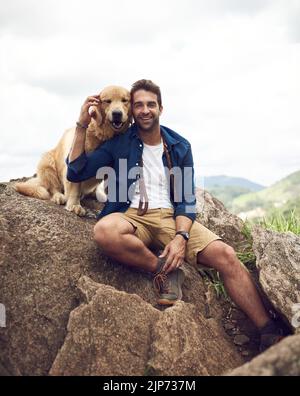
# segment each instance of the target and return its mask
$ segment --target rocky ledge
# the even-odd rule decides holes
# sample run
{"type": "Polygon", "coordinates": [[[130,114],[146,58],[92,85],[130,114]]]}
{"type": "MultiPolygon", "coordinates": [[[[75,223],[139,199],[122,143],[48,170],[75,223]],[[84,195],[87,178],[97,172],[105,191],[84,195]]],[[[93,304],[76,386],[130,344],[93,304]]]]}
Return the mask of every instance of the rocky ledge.
{"type": "MultiPolygon", "coordinates": [[[[196,268],[185,265],[186,280],[183,289],[183,300],[172,307],[164,310],[157,306],[151,278],[146,274],[130,270],[108,259],[94,243],[92,235],[95,210],[100,209],[96,201],[85,201],[89,208],[87,218],[80,218],[51,202],[46,202],[22,196],[15,192],[12,183],[0,183],[0,303],[6,307],[6,327],[0,327],[0,374],[6,375],[238,375],[267,372],[260,369],[264,364],[277,369],[267,371],[268,375],[299,375],[300,348],[295,348],[299,343],[299,335],[293,335],[243,366],[247,360],[240,352],[233,338],[226,333],[232,325],[228,322],[224,325],[224,302],[215,298],[212,290],[196,268]],[[288,350],[283,363],[282,352],[288,350]]],[[[289,324],[295,319],[291,306],[299,302],[299,238],[291,235],[292,240],[285,242],[286,235],[277,235],[261,230],[254,235],[254,246],[261,278],[261,284],[269,300],[289,324]],[[281,260],[275,266],[271,248],[272,240],[277,248],[272,251],[281,260]],[[276,270],[276,278],[268,275],[276,270]]],[[[210,195],[198,190],[198,220],[224,238],[227,242],[239,251],[248,243],[242,232],[243,222],[225,210],[224,206],[210,195]]]]}

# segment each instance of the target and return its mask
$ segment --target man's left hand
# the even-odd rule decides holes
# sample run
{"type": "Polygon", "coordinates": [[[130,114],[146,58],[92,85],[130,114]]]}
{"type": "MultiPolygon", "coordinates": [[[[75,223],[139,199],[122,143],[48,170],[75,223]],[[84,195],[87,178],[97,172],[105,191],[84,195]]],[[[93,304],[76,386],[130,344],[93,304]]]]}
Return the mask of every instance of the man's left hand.
{"type": "Polygon", "coordinates": [[[167,257],[167,259],[163,269],[165,273],[168,273],[180,267],[183,263],[183,262],[185,255],[186,246],[187,242],[185,240],[181,235],[177,235],[170,243],[166,245],[164,250],[163,253],[158,257],[167,257]]]}

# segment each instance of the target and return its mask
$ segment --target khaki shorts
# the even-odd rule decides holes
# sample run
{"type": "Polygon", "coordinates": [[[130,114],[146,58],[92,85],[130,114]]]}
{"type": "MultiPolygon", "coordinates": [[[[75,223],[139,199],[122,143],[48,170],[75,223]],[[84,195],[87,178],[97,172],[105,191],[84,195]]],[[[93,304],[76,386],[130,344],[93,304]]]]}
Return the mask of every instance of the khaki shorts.
{"type": "MultiPolygon", "coordinates": [[[[163,249],[175,236],[176,231],[175,224],[175,219],[173,218],[174,210],[172,209],[151,209],[143,216],[137,215],[137,209],[130,208],[124,213],[119,213],[122,217],[132,224],[135,229],[135,234],[139,239],[143,241],[146,246],[158,249],[163,249]]],[[[210,242],[221,239],[220,237],[199,223],[195,221],[190,230],[190,238],[187,244],[186,255],[185,259],[188,263],[196,266],[197,262],[197,253],[203,250],[210,242]]]]}

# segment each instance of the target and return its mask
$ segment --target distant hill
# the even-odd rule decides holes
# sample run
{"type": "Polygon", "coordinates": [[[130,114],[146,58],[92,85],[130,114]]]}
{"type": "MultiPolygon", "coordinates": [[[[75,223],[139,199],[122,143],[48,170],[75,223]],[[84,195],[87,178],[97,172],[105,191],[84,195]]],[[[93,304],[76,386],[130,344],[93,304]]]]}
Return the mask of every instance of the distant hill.
{"type": "Polygon", "coordinates": [[[265,217],[272,214],[276,211],[284,215],[288,215],[293,209],[298,217],[300,214],[300,171],[297,171],[275,183],[269,187],[265,187],[244,178],[232,177],[222,175],[205,177],[204,180],[200,178],[196,179],[196,184],[210,192],[214,196],[224,203],[227,209],[243,218],[256,218],[265,217]]]}
{"type": "Polygon", "coordinates": [[[243,217],[247,217],[247,213],[251,212],[250,217],[259,217],[254,215],[258,211],[259,216],[269,214],[275,210],[279,211],[284,214],[293,209],[300,213],[300,171],[298,171],[282,179],[269,187],[257,192],[253,192],[241,195],[234,198],[231,207],[231,209],[234,213],[239,214],[243,217]]]}
{"type": "Polygon", "coordinates": [[[238,177],[232,177],[224,175],[220,175],[218,176],[209,176],[204,178],[205,189],[208,189],[218,187],[237,187],[246,189],[252,191],[259,191],[265,188],[265,186],[255,183],[247,179],[238,177]]]}
{"type": "Polygon", "coordinates": [[[226,176],[224,175],[217,176],[209,176],[204,178],[204,180],[200,178],[196,179],[196,185],[202,187],[209,192],[214,196],[220,200],[230,211],[231,209],[233,200],[237,197],[241,195],[253,192],[259,191],[265,188],[265,187],[261,185],[244,178],[226,176]]]}

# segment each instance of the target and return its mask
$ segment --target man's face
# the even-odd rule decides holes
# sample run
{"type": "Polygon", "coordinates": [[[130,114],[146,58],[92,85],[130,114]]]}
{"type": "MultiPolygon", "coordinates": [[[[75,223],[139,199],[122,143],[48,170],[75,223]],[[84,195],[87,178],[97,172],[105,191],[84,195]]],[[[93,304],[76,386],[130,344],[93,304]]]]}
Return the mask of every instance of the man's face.
{"type": "Polygon", "coordinates": [[[162,111],[162,107],[159,107],[157,100],[157,95],[151,92],[143,90],[139,90],[134,93],[132,100],[132,108],[133,116],[134,120],[140,129],[141,130],[147,132],[147,131],[152,132],[153,128],[159,125],[159,117],[162,111]]]}

